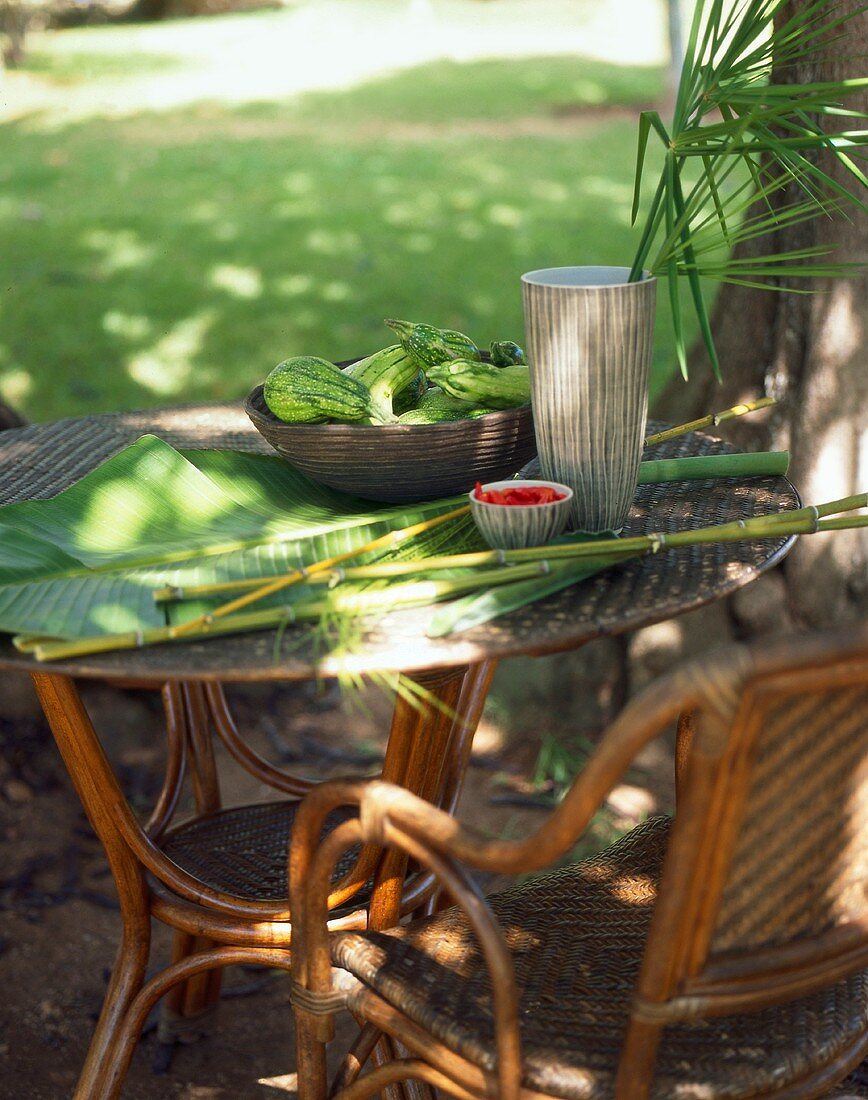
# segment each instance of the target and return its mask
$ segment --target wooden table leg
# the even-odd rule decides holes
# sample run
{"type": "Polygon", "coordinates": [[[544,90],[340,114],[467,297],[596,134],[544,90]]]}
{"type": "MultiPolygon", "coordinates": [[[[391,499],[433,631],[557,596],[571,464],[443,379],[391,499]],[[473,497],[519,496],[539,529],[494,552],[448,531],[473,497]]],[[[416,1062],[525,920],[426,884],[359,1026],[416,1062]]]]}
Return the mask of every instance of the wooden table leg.
{"type": "Polygon", "coordinates": [[[122,937],[100,1015],[74,1096],[76,1100],[101,1100],[106,1094],[102,1084],[106,1066],[115,1057],[118,1032],[132,1001],[143,985],[150,949],[149,892],[142,867],[121,836],[117,823],[120,817],[129,817],[131,827],[138,827],[101,746],[71,677],[34,673],[32,677],[36,691],[70,777],[92,826],[103,845],[118,893],[123,925],[122,937]]]}
{"type": "MultiPolygon", "coordinates": [[[[404,786],[430,801],[452,809],[457,801],[469,759],[472,741],[496,665],[492,660],[476,666],[412,674],[412,679],[432,695],[429,702],[411,702],[398,695],[381,777],[404,786]]],[[[402,893],[407,867],[407,856],[391,849],[384,854],[375,877],[367,925],[373,929],[393,927],[400,918],[402,893]]],[[[385,1100],[433,1100],[433,1092],[419,1081],[387,1086],[384,1092],[385,1100]]],[[[372,1053],[373,1064],[380,1065],[404,1056],[407,1051],[388,1036],[382,1035],[372,1053]]]]}

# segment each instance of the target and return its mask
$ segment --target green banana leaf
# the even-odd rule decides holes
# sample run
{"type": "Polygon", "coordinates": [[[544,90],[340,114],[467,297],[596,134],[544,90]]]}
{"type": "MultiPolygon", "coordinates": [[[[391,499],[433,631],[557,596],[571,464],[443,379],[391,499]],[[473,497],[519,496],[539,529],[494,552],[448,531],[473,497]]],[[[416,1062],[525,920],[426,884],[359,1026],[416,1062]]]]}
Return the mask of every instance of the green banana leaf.
{"type": "MultiPolygon", "coordinates": [[[[41,634],[67,639],[166,625],[168,612],[153,601],[153,590],[160,586],[203,584],[253,577],[268,578],[364,544],[382,534],[454,508],[456,499],[406,506],[380,506],[321,487],[281,460],[267,456],[209,451],[178,452],[157,437],[146,435],[52,499],[10,505],[0,509],[0,630],[16,634],[41,634]]],[[[307,588],[282,593],[282,603],[309,595],[307,588]]],[[[197,612],[189,603],[174,613],[186,620],[197,612]]]]}
{"type": "MultiPolygon", "coordinates": [[[[37,636],[67,640],[142,631],[185,622],[221,604],[220,599],[155,603],[153,590],[169,586],[181,588],[279,576],[326,558],[357,549],[384,533],[431,518],[466,502],[463,496],[407,506],[377,505],[320,486],[275,456],[216,451],[177,451],[157,437],[146,435],[52,499],[0,507],[0,630],[22,637],[37,636]]],[[[642,482],[685,478],[780,473],[786,469],[786,454],[702,457],[643,463],[642,482]]],[[[360,553],[354,564],[391,558],[410,559],[482,549],[484,545],[470,518],[465,517],[373,555],[360,553]]],[[[579,579],[575,564],[544,582],[534,581],[501,596],[485,596],[464,619],[509,610],[510,600],[535,598],[558,580],[560,588],[579,579]]],[[[261,610],[322,598],[322,591],[300,583],[257,603],[261,610]]],[[[363,587],[384,587],[381,581],[363,587]]]]}

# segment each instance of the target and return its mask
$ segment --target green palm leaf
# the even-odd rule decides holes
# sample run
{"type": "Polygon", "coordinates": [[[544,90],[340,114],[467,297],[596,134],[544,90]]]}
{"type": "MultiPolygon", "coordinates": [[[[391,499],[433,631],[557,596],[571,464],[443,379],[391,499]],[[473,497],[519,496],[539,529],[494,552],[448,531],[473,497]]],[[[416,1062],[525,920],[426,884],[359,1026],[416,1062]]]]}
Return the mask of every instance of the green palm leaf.
{"type": "MultiPolygon", "coordinates": [[[[868,212],[868,176],[859,162],[868,143],[868,129],[825,130],[823,125],[837,119],[862,122],[868,113],[846,106],[846,97],[868,86],[868,78],[798,83],[771,83],[771,74],[805,62],[846,32],[847,20],[868,8],[866,3],[853,12],[841,13],[833,0],[812,0],[791,10],[786,0],[696,0],[671,128],[647,111],[641,118],[632,214],[637,218],[648,139],[654,132],[665,148],[664,167],[642,231],[629,278],[636,281],[646,267],[673,282],[680,275],[689,279],[693,304],[715,373],[718,365],[699,281],[700,277],[722,282],[745,282],[746,268],[742,258],[706,263],[698,257],[770,235],[783,227],[834,213],[846,216],[849,207],[868,212]],[[811,154],[819,150],[834,158],[850,177],[845,184],[818,165],[811,154]],[[702,160],[699,176],[688,189],[683,183],[683,166],[695,158],[702,160]],[[794,200],[785,188],[793,184],[799,192],[794,200]],[[766,207],[766,215],[754,213],[757,202],[766,207]]],[[[772,282],[747,284],[791,290],[773,281],[782,275],[847,275],[851,265],[812,262],[818,252],[781,252],[771,235],[768,250],[752,260],[751,274],[772,282]]],[[[680,366],[686,374],[685,340],[679,294],[670,284],[669,299],[680,366]]]]}

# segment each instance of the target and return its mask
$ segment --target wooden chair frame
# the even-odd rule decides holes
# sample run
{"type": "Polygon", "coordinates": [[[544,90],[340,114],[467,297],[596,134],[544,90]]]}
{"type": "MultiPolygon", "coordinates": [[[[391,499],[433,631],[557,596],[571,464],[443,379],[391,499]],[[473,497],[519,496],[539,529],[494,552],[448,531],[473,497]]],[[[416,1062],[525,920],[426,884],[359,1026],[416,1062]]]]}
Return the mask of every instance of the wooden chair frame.
{"type": "MultiPolygon", "coordinates": [[[[237,897],[214,889],[171,860],[159,847],[177,809],[186,773],[190,775],[197,817],[213,814],[222,807],[211,732],[212,726],[233,757],[249,772],[278,791],[298,797],[317,785],[276,768],[250,748],[236,727],[219,683],[170,682],[163,687],[168,753],[163,785],[147,824],[139,823],[124,795],[71,677],[38,671],[31,678],[81,803],[105,850],[119,897],[123,931],[101,1012],[75,1093],[75,1100],[112,1100],[119,1095],[141,1028],[154,1004],[163,996],[170,1019],[195,1016],[214,1004],[219,994],[221,970],[229,964],[252,963],[290,970],[292,929],[288,903],[237,897]],[[152,916],[176,930],[172,962],[149,981],[145,977],[150,954],[152,916]]],[[[381,777],[436,801],[450,813],[458,797],[475,733],[496,662],[413,676],[431,692],[433,703],[417,705],[400,696],[396,702],[381,777]]],[[[407,877],[407,856],[366,845],[335,889],[336,904],[346,907],[367,882],[374,880],[369,904],[345,911],[330,923],[335,928],[364,927],[369,921],[386,928],[430,899],[438,886],[433,876],[416,872],[407,877]]],[[[392,1055],[381,1043],[378,1061],[392,1055]]]]}
{"type": "MultiPolygon", "coordinates": [[[[293,975],[300,1100],[360,1100],[400,1080],[425,1082],[463,1100],[497,1096],[501,1100],[530,1100],[541,1095],[522,1087],[518,1006],[509,953],[491,916],[463,867],[500,875],[539,871],[570,851],[609,792],[639,751],[680,716],[678,806],[616,1078],[615,1100],[647,1100],[661,1033],[667,1024],[758,1009],[805,996],[868,966],[868,918],[848,919],[818,936],[728,955],[711,952],[712,935],[746,798],[764,704],[800,690],[868,683],[868,629],[860,626],[843,635],[822,635],[751,648],[731,647],[714,658],[687,663],[640,694],[613,722],[560,805],[540,828],[523,840],[491,840],[407,792],[379,781],[326,783],[307,796],[296,820],[289,857],[290,897],[296,920],[296,965],[293,975]],[[331,870],[340,853],[359,841],[397,847],[433,872],[463,911],[480,944],[492,982],[497,1054],[495,1073],[489,1073],[449,1049],[395,1007],[355,980],[341,988],[331,962],[327,924],[331,870]],[[376,1028],[394,1037],[414,1055],[358,1079],[359,1059],[344,1070],[330,1093],[326,1081],[325,1045],[333,1034],[333,1011],[348,1000],[356,1017],[368,1022],[368,1046],[376,1028]],[[338,805],[358,805],[360,814],[321,840],[324,817],[338,805]]],[[[820,1067],[773,1096],[793,1099],[821,1096],[862,1060],[868,1050],[866,1033],[830,1065],[820,1067]]]]}

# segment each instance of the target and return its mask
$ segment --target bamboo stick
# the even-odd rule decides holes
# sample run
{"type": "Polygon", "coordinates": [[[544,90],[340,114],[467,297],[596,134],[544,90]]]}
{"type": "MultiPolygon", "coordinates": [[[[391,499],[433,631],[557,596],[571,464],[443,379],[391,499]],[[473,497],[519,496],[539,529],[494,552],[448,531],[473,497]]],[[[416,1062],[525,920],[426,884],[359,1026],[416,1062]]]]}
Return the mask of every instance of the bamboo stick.
{"type": "Polygon", "coordinates": [[[667,441],[689,432],[719,425],[721,423],[763,408],[769,407],[776,404],[776,400],[771,397],[764,397],[754,401],[740,404],[714,414],[709,414],[690,422],[675,426],[647,437],[643,442],[646,447],[667,441]]]}
{"type": "MultiPolygon", "coordinates": [[[[744,476],[774,476],[786,474],[789,460],[788,452],[761,452],[755,453],[713,455],[643,461],[640,466],[639,484],[663,483],[671,481],[744,476]]],[[[249,592],[264,587],[267,582],[259,577],[184,587],[166,586],[155,590],[152,595],[157,603],[171,602],[201,598],[213,598],[228,594],[249,592]]],[[[369,575],[399,575],[403,570],[399,567],[390,572],[369,575]]],[[[297,578],[298,570],[281,577],[297,578]]],[[[312,580],[309,566],[307,580],[312,580]]],[[[357,553],[366,552],[364,546],[357,553]]]]}
{"type": "Polygon", "coordinates": [[[214,620],[231,614],[250,604],[307,579],[312,575],[366,553],[395,546],[405,540],[423,532],[431,530],[443,524],[468,513],[471,506],[466,505],[431,519],[419,522],[408,527],[389,532],[357,548],[322,560],[265,583],[251,592],[227,603],[210,612],[197,617],[184,624],[169,628],[172,638],[180,637],[194,632],[200,627],[210,624],[214,620]]]}
{"type": "Polygon", "coordinates": [[[429,604],[443,598],[459,595],[478,588],[482,582],[486,587],[515,582],[548,573],[550,566],[546,560],[538,560],[487,572],[465,579],[446,581],[427,581],[371,591],[353,593],[333,599],[319,599],[281,607],[224,616],[198,625],[195,635],[180,635],[174,627],[156,627],[143,630],[64,641],[43,641],[33,646],[32,651],[39,661],[55,660],[117,650],[139,648],[151,644],[204,638],[320,619],[325,613],[361,616],[371,611],[429,604]]]}
{"type": "MultiPolygon", "coordinates": [[[[810,507],[757,517],[742,521],[663,536],[657,535],[592,540],[507,551],[488,550],[436,556],[408,561],[374,563],[335,572],[330,570],[308,580],[312,583],[336,584],[345,581],[372,580],[447,569],[473,568],[508,563],[517,563],[536,560],[542,555],[551,560],[586,557],[607,557],[614,561],[651,548],[662,540],[667,546],[692,545],[689,541],[680,541],[698,533],[720,532],[722,541],[731,541],[731,534],[744,539],[754,528],[750,525],[760,525],[764,528],[780,524],[787,525],[805,520],[812,524],[815,510],[818,517],[868,506],[868,493],[821,505],[817,510],[810,507]]],[[[211,586],[202,585],[180,590],[184,599],[214,594],[211,586]]]]}
{"type": "MultiPolygon", "coordinates": [[[[868,526],[868,516],[838,517],[838,513],[868,507],[868,492],[815,506],[703,528],[664,534],[658,533],[626,539],[616,539],[506,551],[493,551],[420,560],[412,564],[418,569],[431,569],[431,561],[450,561],[450,568],[455,568],[456,559],[474,559],[473,565],[496,565],[501,568],[480,571],[476,576],[439,582],[433,581],[352,594],[341,598],[303,602],[294,606],[228,615],[199,624],[193,638],[261,629],[320,618],[325,612],[362,614],[377,609],[392,609],[431,602],[497,584],[505,584],[547,573],[555,562],[584,559],[603,568],[628,558],[686,546],[763,538],[773,538],[868,526]]],[[[177,628],[161,627],[137,632],[47,643],[34,646],[34,654],[41,662],[180,639],[177,628]]]]}

